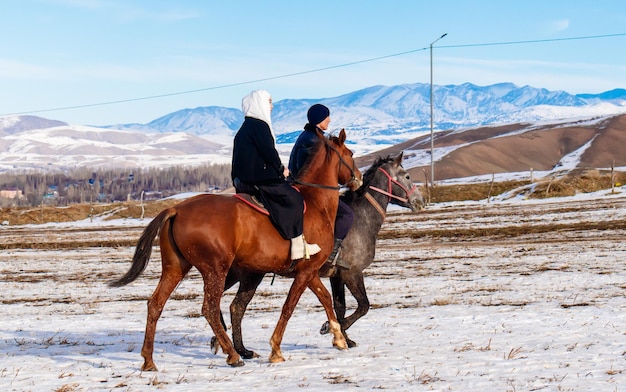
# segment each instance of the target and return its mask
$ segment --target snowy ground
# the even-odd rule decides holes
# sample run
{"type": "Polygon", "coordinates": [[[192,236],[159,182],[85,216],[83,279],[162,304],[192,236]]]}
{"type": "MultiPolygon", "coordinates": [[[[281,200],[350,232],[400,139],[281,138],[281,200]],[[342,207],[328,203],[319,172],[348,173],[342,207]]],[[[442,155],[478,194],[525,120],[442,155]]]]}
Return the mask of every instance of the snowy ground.
{"type": "MultiPolygon", "coordinates": [[[[147,297],[153,292],[160,269],[157,252],[143,276],[131,285],[113,290],[105,284],[126,271],[134,248],[73,248],[66,243],[96,236],[115,238],[137,236],[148,221],[119,221],[105,225],[100,222],[0,228],[0,245],[16,241],[53,244],[47,249],[8,249],[0,253],[0,391],[141,391],[156,390],[189,391],[321,391],[345,389],[409,391],[626,391],[626,188],[618,195],[607,195],[607,190],[590,196],[538,202],[533,201],[481,202],[434,205],[418,215],[394,210],[381,230],[376,261],[367,271],[366,283],[373,308],[349,330],[349,336],[360,345],[344,352],[332,348],[330,336],[318,334],[325,317],[313,294],[305,292],[287,328],[282,347],[286,363],[269,364],[269,340],[291,280],[266,277],[244,320],[244,338],[248,347],[262,355],[240,368],[227,367],[223,353],[212,354],[208,344],[213,332],[199,315],[201,304],[201,281],[196,272],[184,281],[168,303],[156,331],[155,360],[160,372],[140,372],[147,297]]],[[[221,306],[226,310],[233,293],[228,292],[221,306]]]]}

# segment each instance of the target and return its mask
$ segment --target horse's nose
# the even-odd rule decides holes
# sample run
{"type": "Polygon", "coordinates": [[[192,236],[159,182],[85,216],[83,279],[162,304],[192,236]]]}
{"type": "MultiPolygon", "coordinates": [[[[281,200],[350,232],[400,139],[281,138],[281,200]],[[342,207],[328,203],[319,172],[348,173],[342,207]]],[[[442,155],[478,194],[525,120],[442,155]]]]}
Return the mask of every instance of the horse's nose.
{"type": "Polygon", "coordinates": [[[412,201],[411,205],[413,212],[417,212],[421,211],[425,209],[425,203],[423,199],[424,198],[418,197],[412,201]]]}
{"type": "Polygon", "coordinates": [[[356,178],[355,183],[355,189],[353,190],[359,189],[363,184],[362,175],[360,175],[356,178]]]}

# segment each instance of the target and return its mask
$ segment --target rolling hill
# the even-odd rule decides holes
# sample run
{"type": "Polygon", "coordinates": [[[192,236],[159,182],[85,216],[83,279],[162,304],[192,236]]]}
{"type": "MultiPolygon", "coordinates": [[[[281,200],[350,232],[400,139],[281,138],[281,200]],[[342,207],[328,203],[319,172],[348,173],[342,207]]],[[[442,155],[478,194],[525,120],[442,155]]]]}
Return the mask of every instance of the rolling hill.
{"type": "MultiPolygon", "coordinates": [[[[626,166],[626,154],[622,152],[626,139],[626,90],[617,89],[598,94],[573,94],[505,83],[482,87],[466,83],[458,86],[435,86],[435,135],[434,144],[435,180],[443,180],[508,173],[536,171],[538,176],[565,169],[626,166]]],[[[179,110],[144,124],[122,124],[99,127],[67,124],[61,121],[31,116],[0,117],[0,171],[47,170],[65,170],[75,167],[155,167],[230,162],[232,139],[243,119],[243,114],[237,109],[210,106],[179,110]]],[[[293,142],[304,123],[306,110],[313,103],[322,102],[331,108],[332,125],[346,128],[350,145],[362,166],[367,165],[375,156],[405,152],[405,165],[417,180],[430,173],[429,85],[416,83],[396,86],[374,86],[337,97],[320,99],[286,99],[275,103],[273,122],[279,152],[286,162],[293,142]]]]}

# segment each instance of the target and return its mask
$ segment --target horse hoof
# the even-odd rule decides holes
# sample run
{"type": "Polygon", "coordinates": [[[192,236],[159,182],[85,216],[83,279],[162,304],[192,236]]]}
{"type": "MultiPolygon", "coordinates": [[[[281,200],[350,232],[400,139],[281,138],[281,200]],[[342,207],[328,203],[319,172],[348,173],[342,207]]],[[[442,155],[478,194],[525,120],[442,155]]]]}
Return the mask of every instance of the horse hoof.
{"type": "Polygon", "coordinates": [[[285,360],[283,356],[281,355],[271,355],[269,359],[270,363],[274,363],[285,362],[285,360]]]}
{"type": "Polygon", "coordinates": [[[260,355],[253,351],[249,350],[246,350],[242,352],[238,354],[240,354],[242,358],[247,359],[251,359],[260,357],[260,355]]]}
{"type": "Polygon", "coordinates": [[[346,339],[347,344],[349,348],[353,348],[357,346],[357,343],[350,339],[346,339]]]}
{"type": "Polygon", "coordinates": [[[338,349],[341,350],[346,350],[348,349],[348,345],[345,339],[333,339],[333,346],[338,349]]]}
{"type": "Polygon", "coordinates": [[[245,365],[245,362],[241,359],[238,360],[232,363],[227,363],[232,367],[241,367],[245,365]]]}
{"type": "Polygon", "coordinates": [[[159,371],[153,362],[144,362],[144,363],[141,369],[143,371],[159,371]]]}
{"type": "Polygon", "coordinates": [[[330,331],[330,329],[328,321],[326,321],[322,326],[320,330],[320,334],[324,335],[329,333],[330,331]]]}

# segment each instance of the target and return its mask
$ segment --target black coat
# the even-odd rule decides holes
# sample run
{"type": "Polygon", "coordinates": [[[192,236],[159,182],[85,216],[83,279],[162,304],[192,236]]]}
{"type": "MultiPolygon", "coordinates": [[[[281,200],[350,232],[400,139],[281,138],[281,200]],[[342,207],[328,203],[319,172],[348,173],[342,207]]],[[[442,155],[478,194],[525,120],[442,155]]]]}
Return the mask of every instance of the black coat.
{"type": "Polygon", "coordinates": [[[244,122],[235,136],[232,162],[231,179],[239,178],[243,183],[254,185],[273,184],[285,181],[283,174],[283,166],[278,153],[275,147],[274,140],[269,127],[267,123],[261,120],[246,116],[244,122]]]}
{"type": "Polygon", "coordinates": [[[291,152],[288,166],[291,178],[296,178],[309,156],[312,147],[320,141],[316,131],[316,127],[311,127],[308,123],[303,131],[299,136],[294,145],[291,152]]]}

